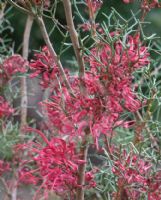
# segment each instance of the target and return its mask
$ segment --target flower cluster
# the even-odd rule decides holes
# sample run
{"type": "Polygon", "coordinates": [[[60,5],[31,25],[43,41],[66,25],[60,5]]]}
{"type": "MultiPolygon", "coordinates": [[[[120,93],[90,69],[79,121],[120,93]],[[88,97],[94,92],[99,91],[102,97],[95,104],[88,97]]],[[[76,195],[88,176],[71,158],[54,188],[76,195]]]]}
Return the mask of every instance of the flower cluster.
{"type": "MultiPolygon", "coordinates": [[[[31,169],[26,165],[29,163],[31,167],[30,159],[29,162],[25,161],[22,164],[22,168],[19,173],[21,182],[29,183],[36,184],[40,184],[40,188],[44,191],[44,195],[47,195],[47,191],[51,190],[55,191],[58,195],[66,196],[69,191],[71,192],[70,196],[74,195],[76,188],[81,187],[86,187],[78,184],[78,166],[86,161],[84,161],[79,159],[79,155],[76,151],[75,143],[71,142],[67,143],[65,140],[58,138],[53,138],[50,140],[47,139],[42,132],[30,128],[26,128],[25,131],[32,131],[36,132],[41,136],[45,143],[45,147],[43,144],[34,142],[23,145],[18,145],[17,148],[18,152],[21,149],[26,149],[31,148],[27,157],[34,161],[34,165],[35,169],[31,169]]],[[[86,185],[91,187],[95,186],[93,179],[92,173],[88,172],[86,176],[86,185]]]]}
{"type": "Polygon", "coordinates": [[[4,84],[11,79],[12,76],[19,72],[20,73],[25,73],[27,71],[28,61],[24,60],[20,55],[16,55],[16,54],[12,56],[11,56],[4,60],[5,61],[1,64],[0,65],[0,78],[2,82],[2,86],[4,84]]]}
{"type": "Polygon", "coordinates": [[[33,3],[39,6],[41,6],[43,3],[44,8],[48,8],[50,5],[50,0],[40,1],[42,0],[33,0],[33,3]]]}
{"type": "MultiPolygon", "coordinates": [[[[148,65],[149,61],[149,54],[146,47],[141,45],[138,34],[136,37],[128,36],[124,47],[119,39],[114,45],[114,54],[111,47],[107,44],[100,44],[98,47],[91,49],[91,53],[86,63],[90,65],[90,69],[86,71],[83,80],[81,80],[76,76],[69,79],[70,83],[75,94],[74,98],[70,94],[65,86],[55,88],[54,93],[49,100],[42,104],[46,107],[49,123],[55,127],[58,132],[72,136],[74,135],[81,136],[84,134],[84,130],[88,127],[96,143],[100,135],[103,134],[109,135],[116,126],[124,125],[124,121],[120,120],[120,115],[126,110],[131,112],[135,112],[141,108],[142,103],[136,95],[132,86],[133,74],[136,70],[148,65]],[[82,81],[85,91],[82,95],[80,89],[82,81]]],[[[39,69],[39,60],[34,62],[35,68],[39,69]]],[[[48,67],[44,73],[48,72],[48,67]]],[[[53,74],[57,73],[55,70],[53,74]]],[[[114,32],[110,35],[113,36],[114,32]]],[[[61,81],[55,80],[61,83],[61,81]]]]}
{"type": "Polygon", "coordinates": [[[5,172],[10,171],[10,164],[9,163],[2,160],[0,160],[0,176],[2,176],[5,172]]]}
{"type": "MultiPolygon", "coordinates": [[[[110,110],[117,113],[121,112],[123,107],[133,112],[139,109],[140,103],[137,98],[132,89],[133,72],[140,68],[148,65],[149,61],[149,54],[146,47],[141,45],[139,39],[139,35],[133,37],[129,35],[126,39],[125,48],[120,41],[115,42],[114,46],[115,52],[112,52],[112,48],[106,44],[102,44],[101,47],[92,49],[90,58],[89,60],[91,68],[91,72],[100,80],[104,86],[105,91],[108,91],[108,95],[109,97],[107,103],[109,100],[109,106],[110,110]],[[124,101],[122,105],[121,101],[124,101]]],[[[116,33],[111,33],[113,37],[116,33]]]]}
{"type": "Polygon", "coordinates": [[[32,72],[30,76],[31,77],[33,78],[39,76],[39,75],[43,76],[40,78],[42,79],[40,84],[45,88],[51,86],[55,88],[56,88],[58,83],[57,82],[57,77],[60,77],[59,67],[58,69],[57,65],[50,54],[50,53],[47,47],[45,47],[47,46],[43,47],[42,52],[38,53],[35,53],[35,60],[32,60],[30,63],[30,68],[32,72]]]}
{"type": "Polygon", "coordinates": [[[86,0],[87,5],[90,11],[90,12],[95,13],[101,8],[103,2],[101,1],[103,0],[86,0]]]}
{"type": "Polygon", "coordinates": [[[138,199],[143,195],[141,194],[146,194],[148,195],[148,199],[159,200],[161,196],[160,190],[161,182],[161,173],[157,171],[154,175],[153,172],[152,164],[150,162],[146,161],[137,154],[132,153],[126,154],[128,153],[124,150],[123,154],[122,155],[118,160],[115,160],[113,169],[113,173],[115,174],[118,179],[117,183],[119,189],[116,195],[121,196],[123,192],[131,199],[138,199]]]}
{"type": "MultiPolygon", "coordinates": [[[[158,0],[142,0],[142,4],[141,5],[142,9],[146,9],[144,10],[149,11],[153,8],[157,8],[161,7],[161,3],[158,2],[158,0]]],[[[127,3],[131,3],[135,1],[133,0],[123,0],[123,2],[129,4],[127,3]]]]}
{"type": "MultiPolygon", "coordinates": [[[[67,1],[62,1],[65,8],[67,27],[66,27],[53,18],[57,13],[57,7],[61,1],[42,0],[34,0],[18,1],[10,1],[14,5],[19,4],[18,8],[30,13],[33,18],[29,26],[27,18],[26,30],[32,25],[32,21],[36,19],[47,46],[43,47],[41,51],[34,54],[34,58],[29,62],[16,54],[9,57],[0,63],[0,92],[3,91],[4,84],[10,81],[15,73],[26,73],[28,66],[31,78],[40,78],[40,84],[44,90],[45,100],[39,102],[42,107],[43,114],[37,114],[45,118],[41,127],[31,119],[31,123],[40,130],[28,127],[22,128],[26,117],[25,112],[21,112],[22,123],[13,126],[9,116],[13,111],[8,102],[0,95],[0,121],[1,129],[5,126],[5,134],[14,132],[13,138],[17,143],[19,139],[18,133],[37,133],[35,138],[26,137],[23,144],[16,145],[14,154],[10,152],[4,158],[10,158],[14,155],[12,160],[12,171],[8,162],[0,160],[0,177],[9,196],[10,190],[20,185],[15,185],[13,177],[13,184],[8,185],[8,177],[4,174],[9,171],[14,172],[19,184],[33,184],[36,191],[33,199],[49,199],[50,192],[62,197],[62,199],[83,200],[87,190],[96,187],[95,177],[98,181],[98,190],[101,183],[99,196],[116,200],[127,199],[161,200],[161,176],[158,141],[159,119],[160,113],[153,109],[155,104],[160,105],[157,91],[158,77],[148,83],[147,77],[151,76],[150,53],[154,48],[144,46],[146,42],[153,47],[153,35],[142,42],[140,38],[140,34],[144,35],[142,28],[146,14],[153,8],[161,7],[159,0],[140,0],[141,10],[141,22],[133,16],[127,21],[114,9],[106,16],[108,27],[105,22],[97,24],[97,15],[103,4],[103,0],[67,1]],[[57,31],[61,33],[63,40],[62,45],[73,47],[79,70],[78,74],[63,70],[60,60],[52,46],[43,18],[51,15],[57,31]],[[92,159],[88,166],[88,155],[91,159],[90,145],[99,154],[103,154],[103,164],[99,162],[101,170],[92,167],[92,164],[97,165],[100,159],[94,163],[92,159]],[[73,9],[74,8],[83,24],[77,28],[85,31],[90,31],[90,34],[83,33],[81,37],[77,37],[81,32],[75,28],[75,21],[72,21],[73,9]],[[142,78],[145,84],[138,89],[140,94],[137,93],[137,87],[135,76],[141,77],[143,68],[149,66],[142,78]],[[87,13],[82,13],[80,5],[85,7],[87,13]],[[125,144],[117,146],[120,141],[126,142],[125,144]],[[128,27],[132,20],[136,23],[128,27]],[[71,44],[64,42],[71,39],[71,44]],[[65,36],[60,30],[66,31],[65,36]],[[121,148],[127,145],[126,150],[121,148]],[[130,146],[126,143],[130,140],[130,146]],[[7,177],[7,183],[3,182],[7,177]],[[88,19],[83,18],[88,15],[88,19]],[[126,132],[125,128],[129,128],[126,132]]],[[[25,87],[25,78],[21,85],[21,96],[23,101],[23,93],[27,92],[25,87]]],[[[134,2],[134,0],[122,0],[127,4],[134,2]]],[[[154,63],[152,70],[158,65],[154,63]]],[[[66,48],[60,52],[66,52],[66,48]]],[[[13,141],[10,148],[14,146],[13,141]]]]}
{"type": "Polygon", "coordinates": [[[135,199],[139,199],[141,193],[145,192],[147,190],[148,184],[148,175],[150,170],[152,166],[147,162],[142,159],[141,160],[137,154],[135,154],[129,153],[128,155],[126,151],[124,151],[122,159],[121,158],[118,160],[114,162],[114,165],[113,172],[118,178],[118,187],[121,188],[126,191],[126,193],[130,198],[135,199]]]}
{"type": "Polygon", "coordinates": [[[160,200],[161,198],[161,171],[159,171],[155,172],[152,176],[151,175],[147,181],[148,187],[149,188],[148,191],[148,200],[160,200]]]}
{"type": "Polygon", "coordinates": [[[0,96],[0,118],[6,117],[13,113],[14,110],[12,109],[7,101],[6,102],[2,96],[0,96]]]}
{"type": "MultiPolygon", "coordinates": [[[[92,23],[91,25],[90,21],[88,21],[82,24],[78,24],[80,25],[78,27],[84,32],[91,31],[92,27],[92,23]]],[[[98,23],[94,24],[95,29],[100,33],[104,33],[103,29],[102,29],[98,23]]]]}
{"type": "MultiPolygon", "coordinates": [[[[32,77],[42,75],[42,80],[41,84],[46,87],[52,84],[52,88],[50,98],[42,103],[45,109],[48,120],[49,126],[53,128],[55,134],[69,136],[70,144],[59,138],[54,138],[49,141],[45,138],[46,146],[42,147],[39,143],[31,150],[35,154],[32,158],[38,167],[38,172],[40,176],[41,187],[47,190],[54,190],[58,193],[65,191],[70,191],[82,186],[78,185],[77,179],[78,165],[85,161],[80,160],[80,155],[75,154],[75,149],[74,142],[79,138],[82,142],[87,133],[92,136],[97,148],[99,148],[99,137],[103,134],[110,137],[115,128],[119,126],[129,127],[130,123],[120,118],[124,112],[129,111],[133,113],[139,110],[143,104],[136,94],[133,85],[133,75],[135,71],[149,64],[149,56],[148,49],[140,42],[139,35],[133,36],[129,35],[123,38],[119,32],[112,32],[109,37],[117,39],[111,47],[108,43],[100,42],[97,46],[92,48],[89,55],[84,58],[88,67],[85,72],[84,77],[80,79],[79,75],[71,76],[67,74],[74,96],[69,92],[61,77],[59,69],[52,58],[47,48],[43,48],[43,51],[35,55],[36,59],[31,62],[30,66],[33,71],[32,77]]],[[[136,182],[141,180],[143,185],[145,180],[134,171],[129,168],[129,176],[126,176],[127,182],[134,181],[136,182]],[[135,180],[133,174],[137,176],[135,180]]],[[[147,165],[143,162],[138,167],[145,169],[145,174],[148,169],[147,165]]],[[[27,173],[23,170],[24,177],[30,173],[31,183],[33,176],[32,169],[27,173]]],[[[92,180],[91,174],[86,174],[86,180],[92,180]]],[[[95,185],[93,182],[88,185],[95,185]]],[[[134,163],[136,168],[136,159],[134,163]]]]}
{"type": "Polygon", "coordinates": [[[129,4],[127,3],[131,3],[135,0],[123,0],[123,2],[129,4]]]}
{"type": "Polygon", "coordinates": [[[147,0],[143,0],[142,7],[144,9],[148,11],[152,9],[153,8],[157,8],[161,7],[161,3],[158,2],[158,0],[149,0],[151,1],[147,0]]]}

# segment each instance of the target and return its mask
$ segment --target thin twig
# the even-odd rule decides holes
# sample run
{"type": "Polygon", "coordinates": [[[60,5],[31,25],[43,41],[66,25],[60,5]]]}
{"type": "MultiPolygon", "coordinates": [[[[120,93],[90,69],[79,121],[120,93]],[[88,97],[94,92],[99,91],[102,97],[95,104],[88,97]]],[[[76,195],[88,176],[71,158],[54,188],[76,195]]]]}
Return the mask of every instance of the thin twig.
{"type": "Polygon", "coordinates": [[[11,198],[11,191],[10,193],[9,188],[6,182],[3,177],[0,177],[0,180],[4,187],[6,193],[9,198],[11,198]]]}
{"type": "Polygon", "coordinates": [[[29,45],[29,41],[31,30],[33,23],[34,18],[30,15],[28,15],[26,23],[26,25],[23,38],[23,57],[24,59],[28,59],[29,45]]]}
{"type": "Polygon", "coordinates": [[[14,7],[23,12],[27,14],[32,15],[32,13],[28,10],[20,6],[16,3],[11,0],[8,0],[6,1],[14,7]]]}
{"type": "MultiPolygon", "coordinates": [[[[21,121],[20,128],[22,131],[22,128],[26,125],[27,121],[27,88],[26,77],[22,77],[21,80],[21,121]]],[[[34,18],[30,15],[28,15],[27,19],[24,33],[23,38],[23,47],[22,51],[23,58],[27,60],[28,59],[29,45],[29,40],[32,26],[34,18]]]]}
{"type": "MultiPolygon", "coordinates": [[[[12,187],[11,200],[17,200],[17,180],[13,179],[12,183],[12,187]]],[[[17,177],[16,176],[16,178],[17,178],[17,177]]]]}
{"type": "Polygon", "coordinates": [[[137,110],[136,114],[138,118],[143,124],[142,131],[144,127],[145,131],[146,130],[150,137],[152,143],[155,148],[159,151],[160,148],[159,147],[157,142],[155,138],[152,134],[149,128],[144,120],[139,112],[137,110]]]}
{"type": "Polygon", "coordinates": [[[79,185],[81,186],[77,189],[76,200],[84,200],[84,189],[85,181],[86,165],[87,160],[88,146],[89,146],[88,143],[88,134],[86,133],[85,137],[84,135],[84,140],[83,140],[81,145],[82,145],[80,149],[80,159],[85,161],[86,162],[79,165],[78,176],[78,185],[79,185]]]}
{"type": "Polygon", "coordinates": [[[2,20],[4,16],[4,12],[6,5],[6,3],[2,3],[0,11],[0,22],[2,20]]]}
{"type": "Polygon", "coordinates": [[[85,69],[85,67],[82,53],[79,42],[78,38],[78,34],[75,28],[72,15],[72,11],[71,4],[70,0],[63,0],[63,3],[65,11],[66,18],[67,24],[69,30],[70,36],[73,46],[74,50],[77,60],[79,66],[79,70],[80,78],[84,77],[85,69]]]}
{"type": "Polygon", "coordinates": [[[62,76],[65,82],[66,86],[68,89],[71,95],[74,96],[74,94],[70,84],[68,80],[62,65],[59,58],[58,57],[52,45],[47,32],[44,22],[42,18],[43,17],[39,17],[38,15],[37,19],[39,26],[45,42],[53,59],[56,63],[60,70],[62,76]]]}
{"type": "Polygon", "coordinates": [[[89,11],[89,16],[91,25],[92,35],[95,40],[97,35],[96,32],[96,27],[95,20],[95,16],[92,4],[92,1],[91,0],[87,0],[87,3],[89,11]]]}
{"type": "MultiPolygon", "coordinates": [[[[27,88],[26,77],[22,77],[20,81],[21,83],[21,88],[20,92],[21,94],[21,113],[20,118],[21,116],[20,123],[20,132],[22,132],[23,128],[27,123],[27,88]]],[[[23,38],[23,42],[22,55],[25,60],[29,59],[28,58],[29,46],[29,40],[32,26],[34,18],[30,15],[28,15],[25,27],[23,38]]],[[[17,181],[13,179],[12,195],[11,199],[13,200],[16,200],[17,198],[17,181]]],[[[16,180],[16,173],[15,171],[15,177],[14,177],[16,180]]]]}
{"type": "MultiPolygon", "coordinates": [[[[72,15],[72,11],[71,4],[70,0],[63,0],[63,3],[65,11],[66,19],[69,32],[70,36],[73,46],[76,57],[79,67],[79,76],[81,81],[84,76],[85,70],[85,68],[82,52],[80,46],[78,36],[78,34],[75,28],[72,15]]],[[[84,193],[85,177],[86,167],[86,163],[83,163],[79,165],[78,176],[78,185],[80,185],[81,186],[77,189],[76,200],[84,200],[84,193]]],[[[86,134],[83,141],[82,142],[80,150],[80,159],[85,161],[85,162],[87,161],[88,143],[88,134],[86,134]]],[[[81,85],[82,89],[84,88],[83,83],[81,85]]]]}

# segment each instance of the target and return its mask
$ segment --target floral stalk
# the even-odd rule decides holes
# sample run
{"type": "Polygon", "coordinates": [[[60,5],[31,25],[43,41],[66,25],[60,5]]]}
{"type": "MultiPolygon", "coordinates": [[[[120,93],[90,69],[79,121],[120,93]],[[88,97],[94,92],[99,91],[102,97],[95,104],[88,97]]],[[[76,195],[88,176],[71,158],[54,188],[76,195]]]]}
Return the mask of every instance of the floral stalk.
{"type": "Polygon", "coordinates": [[[75,28],[72,15],[72,11],[71,4],[70,0],[63,0],[63,4],[64,6],[65,12],[67,23],[68,28],[70,36],[73,46],[74,50],[77,60],[77,61],[79,65],[79,70],[80,78],[83,78],[84,77],[85,67],[84,62],[82,56],[83,56],[82,53],[79,42],[78,38],[78,34],[75,28]]]}
{"type": "Polygon", "coordinates": [[[43,20],[42,17],[37,17],[37,20],[42,34],[45,42],[49,50],[51,55],[53,58],[53,59],[57,64],[59,68],[63,78],[68,89],[71,95],[72,94],[74,97],[74,94],[71,87],[69,82],[67,78],[62,65],[59,58],[58,57],[50,41],[45,25],[43,20]]]}
{"type": "MultiPolygon", "coordinates": [[[[27,122],[26,123],[27,119],[27,87],[26,78],[25,76],[21,78],[21,120],[20,129],[21,129],[25,126],[27,122]]],[[[28,15],[26,23],[26,25],[23,38],[23,47],[22,51],[23,58],[27,60],[28,58],[29,44],[29,40],[32,26],[34,18],[32,16],[28,15]]]]}
{"type": "Polygon", "coordinates": [[[95,38],[96,34],[95,20],[94,11],[92,4],[92,1],[91,0],[87,0],[87,4],[89,9],[89,17],[91,22],[92,32],[93,37],[95,38]]]}
{"type": "Polygon", "coordinates": [[[6,6],[6,4],[2,4],[1,6],[0,13],[0,20],[2,20],[4,16],[4,10],[6,6]]]}
{"type": "Polygon", "coordinates": [[[5,190],[6,194],[8,198],[11,198],[11,194],[7,184],[4,178],[2,177],[0,177],[0,180],[5,190]]]}
{"type": "Polygon", "coordinates": [[[78,185],[80,185],[80,186],[77,190],[76,196],[76,200],[84,200],[84,188],[83,188],[85,184],[85,179],[86,169],[86,165],[88,150],[88,135],[86,132],[86,134],[83,141],[82,142],[80,152],[80,159],[85,161],[86,162],[79,165],[78,176],[78,185]]]}
{"type": "Polygon", "coordinates": [[[97,40],[96,35],[97,37],[96,28],[96,24],[95,22],[96,14],[101,7],[102,5],[102,1],[100,0],[95,1],[97,0],[86,0],[89,12],[89,18],[91,23],[92,37],[97,40]]]}
{"type": "Polygon", "coordinates": [[[17,200],[17,180],[13,179],[12,184],[12,189],[11,200],[17,200]]]}
{"type": "MultiPolygon", "coordinates": [[[[20,127],[20,131],[22,135],[22,131],[23,127],[27,124],[27,101],[28,103],[27,96],[27,87],[26,76],[22,77],[20,81],[21,83],[21,91],[20,89],[21,97],[21,112],[20,127]]],[[[25,60],[29,59],[28,58],[29,46],[29,42],[31,30],[33,23],[34,18],[30,15],[28,15],[24,32],[23,38],[23,42],[22,55],[25,60]]],[[[15,171],[15,176],[13,177],[12,190],[11,198],[12,200],[16,200],[17,198],[17,174],[15,171]]]]}
{"type": "Polygon", "coordinates": [[[14,2],[11,0],[7,0],[8,3],[19,10],[27,14],[31,14],[29,15],[33,14],[28,10],[27,9],[20,6],[15,2],[14,2]]]}

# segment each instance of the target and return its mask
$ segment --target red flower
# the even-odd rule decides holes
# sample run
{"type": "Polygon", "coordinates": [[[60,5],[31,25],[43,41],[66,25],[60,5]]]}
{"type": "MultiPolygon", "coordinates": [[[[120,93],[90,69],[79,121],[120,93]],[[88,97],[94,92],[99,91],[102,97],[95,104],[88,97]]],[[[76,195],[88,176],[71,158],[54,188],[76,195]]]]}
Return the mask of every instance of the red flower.
{"type": "Polygon", "coordinates": [[[19,181],[25,184],[31,184],[35,185],[38,184],[39,178],[34,175],[33,174],[33,173],[38,170],[34,170],[36,171],[30,169],[29,167],[23,167],[23,168],[19,170],[19,178],[20,176],[19,181]]]}
{"type": "MultiPolygon", "coordinates": [[[[142,9],[144,9],[148,11],[149,11],[153,8],[157,8],[161,7],[161,3],[158,2],[158,0],[142,0],[142,6],[141,4],[142,9]]],[[[127,4],[130,3],[134,2],[134,0],[123,0],[123,2],[127,4]]]]}
{"type": "MultiPolygon", "coordinates": [[[[61,78],[59,68],[58,69],[57,65],[50,54],[50,53],[47,47],[43,47],[42,52],[38,53],[35,53],[35,60],[32,60],[30,63],[30,69],[31,69],[33,73],[29,76],[33,78],[38,76],[41,75],[42,77],[42,81],[39,83],[45,88],[51,86],[53,89],[53,87],[56,88],[59,86],[58,80],[58,76],[60,80],[61,78]]],[[[63,82],[63,80],[60,81],[63,82]]],[[[67,70],[66,71],[67,73],[67,70]]]]}
{"type": "Polygon", "coordinates": [[[141,194],[142,193],[146,192],[148,187],[148,177],[152,166],[149,162],[145,161],[139,157],[139,155],[131,153],[127,154],[127,153],[125,150],[123,154],[120,158],[120,159],[115,161],[114,164],[113,172],[118,178],[118,187],[124,188],[124,189],[129,197],[130,198],[134,199],[138,199],[141,194]],[[137,190],[136,188],[137,186],[137,190]]]}
{"type": "Polygon", "coordinates": [[[103,3],[102,0],[86,0],[87,4],[87,5],[89,9],[92,13],[96,13],[101,7],[103,3]]]}
{"type": "Polygon", "coordinates": [[[153,175],[148,178],[148,191],[147,189],[148,195],[148,200],[160,200],[161,198],[161,171],[158,171],[153,174],[153,175]]]}
{"type": "Polygon", "coordinates": [[[127,3],[131,3],[135,0],[123,0],[123,2],[129,4],[127,3]]]}
{"type": "Polygon", "coordinates": [[[1,95],[0,97],[0,118],[9,116],[12,112],[13,113],[14,110],[9,106],[8,101],[7,103],[1,95]]]}
{"type": "Polygon", "coordinates": [[[9,163],[2,160],[0,160],[0,176],[2,176],[5,172],[10,171],[10,167],[9,163]]]}
{"type": "MultiPolygon", "coordinates": [[[[36,143],[32,142],[25,145],[18,145],[17,150],[28,149],[28,158],[32,159],[28,161],[22,161],[22,168],[20,171],[20,181],[25,182],[26,178],[28,183],[36,184],[40,184],[40,190],[43,190],[45,195],[48,190],[53,190],[58,194],[64,196],[70,193],[74,194],[76,188],[83,186],[77,184],[78,178],[78,166],[84,162],[83,160],[79,160],[79,156],[76,152],[75,144],[72,142],[67,143],[65,140],[58,138],[54,138],[49,140],[45,137],[43,133],[38,130],[30,128],[25,128],[26,131],[30,131],[38,133],[42,138],[46,144],[36,143]],[[33,166],[33,170],[26,166],[33,166]],[[34,161],[34,163],[31,165],[31,161],[34,161]],[[34,165],[35,162],[35,166],[34,165]]],[[[90,184],[90,181],[93,181],[93,178],[89,178],[91,179],[86,181],[90,184]]]]}
{"type": "MultiPolygon", "coordinates": [[[[82,137],[86,128],[90,129],[91,134],[97,145],[98,145],[97,141],[101,134],[110,135],[115,127],[122,126],[127,128],[127,123],[120,119],[121,114],[125,111],[136,112],[141,108],[142,104],[135,92],[132,85],[133,79],[133,74],[136,70],[148,65],[149,63],[149,54],[146,47],[142,45],[139,39],[139,34],[134,37],[129,35],[126,39],[123,46],[120,39],[114,43],[113,49],[107,44],[101,43],[96,47],[91,49],[91,53],[88,57],[87,61],[90,67],[85,73],[85,75],[81,81],[78,76],[71,77],[67,76],[75,95],[75,97],[71,96],[66,87],[60,75],[59,69],[52,59],[48,50],[45,46],[42,53],[36,54],[36,60],[31,63],[31,68],[35,71],[34,75],[42,74],[42,79],[43,85],[47,86],[51,85],[54,90],[53,94],[49,100],[41,103],[44,106],[48,116],[49,122],[49,126],[53,126],[53,127],[57,133],[68,135],[72,137],[77,136],[82,137]],[[80,93],[80,86],[83,82],[85,89],[85,94],[80,93]]],[[[117,34],[119,37],[119,33],[111,33],[111,37],[117,34]]]]}
{"type": "Polygon", "coordinates": [[[2,65],[0,65],[1,72],[0,74],[0,78],[4,79],[4,82],[9,80],[13,75],[19,72],[21,73],[25,73],[27,70],[27,68],[28,62],[25,60],[19,55],[15,54],[16,55],[11,56],[5,60],[4,61],[2,65]]]}
{"type": "Polygon", "coordinates": [[[144,9],[148,11],[149,11],[153,8],[157,8],[161,7],[161,3],[158,2],[158,0],[149,0],[151,1],[147,0],[143,0],[142,5],[142,9],[144,9]]]}
{"type": "MultiPolygon", "coordinates": [[[[46,0],[43,2],[43,6],[46,8],[48,8],[50,5],[50,0],[46,0]]],[[[40,0],[33,0],[35,4],[40,6],[42,3],[42,1],[40,0]]]]}

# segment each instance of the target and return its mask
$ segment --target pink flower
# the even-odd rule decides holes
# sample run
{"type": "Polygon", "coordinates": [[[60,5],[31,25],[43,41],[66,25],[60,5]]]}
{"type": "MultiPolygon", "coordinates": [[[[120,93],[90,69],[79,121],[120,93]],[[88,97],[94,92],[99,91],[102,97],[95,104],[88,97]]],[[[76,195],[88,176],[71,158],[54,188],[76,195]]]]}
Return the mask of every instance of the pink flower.
{"type": "Polygon", "coordinates": [[[16,55],[11,56],[5,60],[4,61],[0,67],[1,70],[0,77],[3,79],[9,80],[13,75],[19,72],[20,73],[24,73],[28,70],[27,69],[28,62],[25,60],[19,55],[15,54],[16,55]]]}
{"type": "Polygon", "coordinates": [[[49,49],[48,51],[47,47],[44,47],[40,53],[35,53],[35,56],[36,60],[32,60],[30,64],[30,69],[34,72],[29,76],[33,78],[38,76],[41,75],[42,75],[42,79],[41,84],[43,87],[47,87],[50,83],[54,77],[54,72],[57,71],[58,73],[58,69],[50,54],[49,49]]]}
{"type": "MultiPolygon", "coordinates": [[[[37,143],[32,142],[25,145],[17,145],[17,151],[22,150],[28,150],[28,156],[29,161],[22,161],[22,168],[19,173],[20,177],[20,181],[25,182],[25,179],[28,179],[26,183],[36,184],[41,183],[40,187],[46,194],[46,191],[53,190],[58,194],[64,196],[71,193],[74,195],[76,188],[81,187],[85,187],[78,185],[78,166],[86,161],[84,161],[79,159],[79,155],[77,154],[75,144],[72,142],[67,143],[65,140],[58,138],[53,138],[50,140],[47,139],[43,133],[38,130],[30,128],[24,128],[28,132],[35,132],[39,134],[42,138],[45,144],[37,143]],[[33,166],[34,170],[29,168],[30,165],[33,166]],[[33,162],[33,164],[29,164],[33,162]]],[[[89,181],[89,178],[86,183],[90,184],[90,181],[94,181],[92,176],[89,181]]]]}
{"type": "MultiPolygon", "coordinates": [[[[157,8],[161,7],[161,3],[159,2],[157,1],[159,0],[142,0],[141,7],[141,8],[146,10],[149,11],[153,8],[157,8]]],[[[127,4],[130,3],[134,2],[134,0],[123,0],[123,2],[127,4]]]]}
{"type": "MultiPolygon", "coordinates": [[[[148,49],[144,46],[142,46],[140,41],[139,39],[139,35],[134,36],[133,38],[130,34],[126,39],[126,44],[127,49],[124,49],[123,45],[122,44],[119,40],[115,42],[114,46],[115,52],[113,56],[112,55],[112,49],[109,45],[105,44],[100,44],[100,48],[93,48],[91,51],[91,55],[89,60],[91,68],[91,71],[96,74],[100,73],[101,78],[108,78],[102,76],[108,73],[107,72],[115,78],[122,78],[130,76],[136,69],[141,68],[148,65],[149,61],[149,56],[148,49]]],[[[111,37],[113,37],[114,33],[111,33],[111,37]]],[[[119,33],[115,33],[115,35],[117,34],[119,33]]]]}
{"type": "Polygon", "coordinates": [[[123,0],[124,3],[129,4],[127,3],[131,3],[135,0],[123,0]]]}
{"type": "Polygon", "coordinates": [[[23,168],[19,170],[19,181],[22,183],[27,184],[31,184],[35,185],[38,184],[39,178],[33,175],[33,173],[37,171],[38,170],[33,171],[35,170],[32,170],[28,167],[23,167],[23,168]]]}
{"type": "Polygon", "coordinates": [[[129,198],[136,199],[138,199],[141,194],[147,191],[148,186],[149,182],[149,174],[152,168],[152,166],[149,162],[145,161],[139,157],[139,155],[132,153],[127,154],[127,153],[128,152],[124,151],[122,156],[121,156],[118,161],[117,159],[114,163],[113,173],[118,177],[118,187],[120,187],[124,189],[129,198]],[[134,188],[137,187],[137,190],[134,188]]]}
{"type": "Polygon", "coordinates": [[[10,164],[9,163],[2,160],[0,160],[0,176],[1,176],[6,172],[10,171],[10,164]]]}
{"type": "MultiPolygon", "coordinates": [[[[44,8],[48,8],[50,5],[50,0],[45,0],[43,3],[44,8]]],[[[41,0],[33,0],[33,2],[37,5],[41,6],[42,2],[41,0]]]]}
{"type": "MultiPolygon", "coordinates": [[[[31,60],[30,64],[30,68],[32,72],[30,75],[31,78],[37,77],[37,76],[41,75],[42,79],[40,83],[44,88],[50,87],[50,86],[55,88],[59,87],[58,78],[61,79],[59,68],[58,69],[57,65],[50,54],[50,53],[47,47],[43,47],[42,52],[38,53],[35,53],[35,60],[31,60]]],[[[66,72],[68,76],[68,74],[67,70],[64,71],[66,72]]],[[[60,82],[63,82],[63,80],[60,80],[60,82]]]]}
{"type": "Polygon", "coordinates": [[[86,0],[87,4],[88,7],[91,12],[96,13],[101,7],[103,3],[102,0],[86,0]]]}
{"type": "Polygon", "coordinates": [[[147,1],[149,0],[144,0],[141,7],[143,8],[141,9],[144,9],[148,11],[149,11],[153,8],[160,8],[161,7],[161,3],[159,2],[157,1],[159,0],[153,0],[147,1]]]}
{"type": "Polygon", "coordinates": [[[156,172],[148,178],[148,200],[160,200],[161,198],[161,172],[160,170],[156,172]]]}
{"type": "MultiPolygon", "coordinates": [[[[91,31],[92,26],[90,22],[88,21],[82,24],[79,24],[78,26],[81,30],[85,32],[90,31],[91,31]]],[[[100,27],[99,23],[95,23],[97,24],[94,24],[96,30],[100,33],[104,33],[103,29],[100,27]]]]}
{"type": "MultiPolygon", "coordinates": [[[[124,48],[121,39],[119,39],[114,43],[113,48],[110,45],[102,43],[90,50],[91,53],[86,61],[89,66],[89,69],[85,71],[85,74],[81,81],[77,75],[71,77],[67,72],[67,78],[70,83],[75,96],[76,97],[71,96],[62,79],[58,68],[52,59],[50,53],[46,47],[42,50],[44,51],[36,55],[36,60],[31,62],[31,67],[34,71],[34,75],[42,74],[42,82],[44,86],[49,86],[51,85],[54,91],[49,100],[41,103],[45,108],[49,121],[49,126],[58,133],[67,135],[71,137],[83,137],[87,128],[90,129],[90,133],[98,147],[98,138],[103,134],[109,136],[117,126],[127,127],[127,125],[121,118],[122,113],[127,111],[134,112],[138,111],[142,105],[141,101],[134,90],[133,83],[133,74],[136,70],[148,65],[149,63],[149,54],[147,48],[140,43],[139,35],[133,36],[129,35],[124,42],[124,48]],[[85,89],[85,95],[80,90],[80,86],[83,82],[85,89]]],[[[119,32],[115,33],[110,33],[111,37],[115,35],[119,36],[119,32]]]]}
{"type": "Polygon", "coordinates": [[[0,118],[6,117],[13,113],[14,110],[11,108],[8,102],[7,103],[1,95],[0,98],[0,118]]]}

